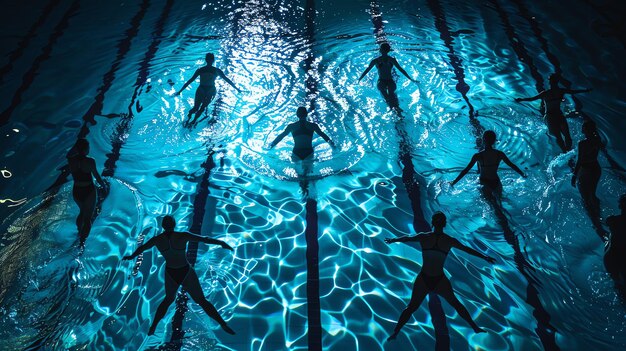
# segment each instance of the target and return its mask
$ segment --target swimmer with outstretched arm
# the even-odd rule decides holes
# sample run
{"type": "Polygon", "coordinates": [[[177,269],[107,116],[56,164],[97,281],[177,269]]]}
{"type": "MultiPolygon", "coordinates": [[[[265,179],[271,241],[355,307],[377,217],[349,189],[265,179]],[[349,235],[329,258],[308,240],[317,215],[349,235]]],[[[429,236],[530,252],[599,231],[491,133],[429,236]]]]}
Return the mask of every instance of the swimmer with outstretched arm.
{"type": "Polygon", "coordinates": [[[565,116],[561,110],[560,106],[565,94],[572,94],[585,93],[591,91],[591,89],[568,89],[559,87],[558,84],[561,77],[559,73],[552,73],[549,78],[550,88],[541,92],[536,96],[524,98],[516,98],[515,102],[532,101],[540,99],[545,103],[545,120],[550,134],[554,136],[559,147],[565,152],[569,151],[572,146],[572,141],[568,125],[565,116]]]}
{"type": "Polygon", "coordinates": [[[188,292],[192,299],[201,306],[208,316],[218,322],[224,331],[230,334],[235,334],[213,305],[205,298],[197,275],[194,269],[187,260],[187,243],[192,242],[201,242],[209,244],[219,245],[223,248],[233,251],[233,248],[223,241],[197,235],[186,232],[180,232],[174,231],[176,223],[173,217],[168,215],[163,218],[162,225],[164,232],[152,238],[147,242],[136,249],[131,255],[125,256],[122,260],[131,260],[146,250],[156,246],[166,262],[165,273],[165,298],[158,307],[148,335],[153,335],[159,322],[165,315],[170,305],[174,302],[177,290],[181,286],[188,292]]]}
{"type": "Polygon", "coordinates": [[[222,70],[213,66],[215,59],[214,54],[208,53],[205,58],[207,65],[196,70],[194,74],[182,87],[175,95],[180,95],[182,91],[199,77],[200,77],[200,84],[195,93],[194,105],[188,114],[188,118],[187,125],[192,126],[199,121],[198,119],[206,109],[216,94],[215,80],[219,76],[241,94],[241,90],[235,86],[233,82],[226,76],[222,70]],[[191,120],[191,116],[195,113],[193,120],[191,120]]]}
{"type": "Polygon", "coordinates": [[[486,130],[483,134],[484,149],[473,155],[468,165],[460,173],[457,177],[451,184],[453,186],[465,176],[477,162],[480,174],[479,179],[480,183],[487,192],[499,196],[502,192],[502,185],[497,172],[501,161],[505,163],[523,177],[526,178],[526,175],[520,168],[510,161],[504,152],[498,150],[493,147],[496,141],[496,133],[490,130],[486,130]]]}
{"type": "Polygon", "coordinates": [[[476,333],[487,332],[475,323],[467,310],[457,298],[454,293],[451,283],[444,273],[443,268],[449,252],[452,248],[460,250],[485,260],[490,263],[495,263],[495,259],[460,243],[457,239],[451,237],[443,232],[447,220],[445,215],[441,212],[435,212],[432,217],[433,232],[420,233],[414,236],[407,236],[396,238],[386,238],[385,242],[389,244],[400,242],[406,243],[411,242],[418,242],[422,247],[423,264],[420,272],[414,281],[411,298],[409,303],[400,316],[393,333],[388,337],[387,341],[394,340],[402,328],[408,321],[412,315],[420,306],[426,295],[430,293],[435,293],[443,297],[472,328],[476,333]]]}
{"type": "Polygon", "coordinates": [[[292,153],[292,161],[308,161],[312,160],[314,152],[312,142],[313,134],[316,133],[324,139],[331,147],[335,147],[334,143],[320,128],[317,124],[306,120],[308,113],[305,107],[298,107],[297,112],[298,121],[288,125],[286,129],[273,140],[270,145],[270,149],[274,147],[286,136],[287,136],[290,132],[294,140],[294,147],[292,153]]]}
{"type": "Polygon", "coordinates": [[[390,107],[398,107],[398,103],[396,95],[395,96],[396,84],[391,72],[395,66],[405,77],[414,82],[418,83],[418,81],[414,79],[402,68],[394,57],[388,55],[392,49],[388,43],[382,43],[379,50],[382,55],[372,60],[369,65],[359,78],[359,83],[373,67],[377,68],[379,76],[377,86],[383,97],[386,100],[390,107]]]}

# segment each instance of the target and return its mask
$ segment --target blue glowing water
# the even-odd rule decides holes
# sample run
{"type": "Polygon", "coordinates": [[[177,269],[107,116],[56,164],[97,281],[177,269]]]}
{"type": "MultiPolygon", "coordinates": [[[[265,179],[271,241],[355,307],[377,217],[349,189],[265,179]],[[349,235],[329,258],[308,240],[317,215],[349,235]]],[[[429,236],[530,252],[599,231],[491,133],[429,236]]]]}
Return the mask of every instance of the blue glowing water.
{"type": "Polygon", "coordinates": [[[320,295],[323,350],[409,350],[434,347],[435,333],[426,301],[392,344],[384,342],[409,299],[413,280],[421,266],[421,253],[416,246],[384,244],[383,238],[412,234],[414,214],[402,177],[404,164],[398,159],[407,145],[414,165],[425,219],[438,209],[448,213],[447,233],[470,246],[498,258],[495,266],[453,250],[445,267],[458,296],[487,334],[475,334],[445,301],[452,350],[538,350],[546,347],[537,330],[547,315],[557,345],[564,350],[625,350],[626,310],[602,264],[603,247],[570,181],[572,152],[561,156],[538,113],[539,103],[514,104],[513,97],[536,95],[536,72],[544,79],[559,66],[574,88],[594,87],[594,92],[564,102],[574,140],[581,139],[582,112],[596,121],[608,148],[599,159],[604,171],[598,191],[605,216],[616,212],[617,197],[626,190],[623,174],[608,162],[626,165],[623,78],[626,74],[621,43],[601,30],[607,17],[585,2],[563,8],[559,3],[520,1],[379,1],[384,32],[375,33],[369,1],[289,1],[285,0],[96,2],[51,0],[7,5],[0,15],[3,54],[0,93],[7,124],[2,127],[1,151],[0,349],[146,350],[165,345],[181,350],[307,350],[307,276],[304,199],[296,167],[290,160],[291,138],[268,151],[269,142],[293,120],[300,104],[315,104],[312,116],[339,146],[335,151],[319,138],[315,140],[316,162],[308,196],[318,201],[320,295]],[[200,244],[196,267],[204,291],[238,335],[229,337],[192,302],[183,322],[184,340],[172,344],[173,305],[153,337],[145,336],[156,308],[163,297],[163,259],[155,250],[146,252],[137,264],[119,259],[154,235],[164,214],[174,214],[181,230],[194,229],[235,246],[235,253],[200,244]],[[57,178],[86,115],[109,114],[88,127],[91,155],[110,178],[111,192],[102,205],[83,254],[79,255],[74,219],[78,211],[71,197],[71,183],[46,193],[57,178]],[[505,191],[504,211],[515,240],[504,234],[492,207],[479,194],[475,173],[452,188],[448,184],[477,150],[476,131],[470,123],[468,103],[457,90],[459,74],[450,62],[456,56],[481,128],[496,130],[499,148],[530,175],[524,180],[506,167],[500,171],[505,191]],[[179,97],[172,96],[202,63],[205,52],[215,52],[218,66],[245,92],[239,94],[221,81],[207,120],[192,130],[181,127],[194,98],[195,83],[179,97]],[[394,56],[420,84],[398,77],[398,94],[404,118],[389,110],[377,91],[375,71],[357,85],[358,76],[377,53],[376,39],[385,36],[394,47],[394,56]],[[439,34],[447,28],[453,41],[446,43],[439,34]]]}

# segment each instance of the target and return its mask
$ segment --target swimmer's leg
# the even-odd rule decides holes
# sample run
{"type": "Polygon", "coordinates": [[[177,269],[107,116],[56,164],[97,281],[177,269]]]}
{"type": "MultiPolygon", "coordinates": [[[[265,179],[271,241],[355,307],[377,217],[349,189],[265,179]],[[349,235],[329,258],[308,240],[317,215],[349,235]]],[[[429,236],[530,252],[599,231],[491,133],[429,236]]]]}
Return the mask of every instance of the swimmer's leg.
{"type": "Polygon", "coordinates": [[[471,317],[467,310],[457,298],[454,293],[450,281],[444,277],[439,283],[434,290],[437,294],[443,297],[459,314],[465,321],[469,323],[475,333],[487,332],[478,326],[471,317]]]}
{"type": "Polygon", "coordinates": [[[388,91],[388,82],[386,81],[378,81],[377,86],[377,87],[384,99],[387,103],[389,105],[391,105],[390,95],[388,91]]]}
{"type": "Polygon", "coordinates": [[[392,81],[388,83],[388,89],[389,103],[390,107],[398,107],[399,103],[398,98],[396,92],[396,82],[392,81]]]}
{"type": "Polygon", "coordinates": [[[80,223],[79,233],[80,241],[80,245],[83,246],[90,232],[92,224],[92,220],[96,205],[97,192],[94,187],[91,191],[87,192],[81,200],[79,204],[80,214],[79,213],[80,223]]]}
{"type": "Polygon", "coordinates": [[[211,102],[215,96],[216,91],[215,90],[211,90],[207,93],[206,93],[196,113],[195,114],[194,119],[191,123],[191,124],[195,124],[199,123],[199,122],[204,119],[199,119],[206,110],[211,102]]]}
{"type": "MultiPolygon", "coordinates": [[[[158,307],[153,321],[151,325],[149,330],[148,335],[153,335],[159,322],[165,315],[170,305],[174,302],[175,298],[176,291],[178,290],[179,285],[166,271],[165,276],[165,297],[158,307]]],[[[190,271],[192,270],[190,267],[190,271]]]]}
{"type": "Polygon", "coordinates": [[[565,118],[563,118],[560,128],[560,132],[563,136],[564,140],[564,145],[567,151],[571,150],[572,146],[572,140],[568,124],[565,118]]]}
{"type": "MultiPolygon", "coordinates": [[[[558,120],[563,117],[555,116],[551,116],[546,116],[546,121],[549,133],[554,137],[555,137],[557,145],[559,146],[564,153],[568,151],[568,149],[562,137],[562,123],[558,120]]],[[[570,147],[571,145],[571,137],[570,139],[570,147]]],[[[563,123],[567,126],[566,122],[563,123]]],[[[569,134],[569,128],[568,130],[568,136],[569,134]]]]}
{"type": "Polygon", "coordinates": [[[207,315],[219,323],[223,330],[231,335],[236,333],[227,325],[226,321],[220,316],[220,315],[216,308],[206,299],[204,295],[196,273],[193,268],[190,268],[189,272],[183,283],[184,289],[188,292],[191,297],[197,304],[201,306],[207,315]]]}
{"type": "Polygon", "coordinates": [[[412,295],[409,303],[406,307],[401,314],[394,330],[393,334],[388,337],[387,341],[394,340],[397,336],[402,327],[406,324],[411,317],[414,312],[419,308],[425,297],[428,292],[427,287],[422,278],[418,276],[415,281],[413,286],[412,295]]]}

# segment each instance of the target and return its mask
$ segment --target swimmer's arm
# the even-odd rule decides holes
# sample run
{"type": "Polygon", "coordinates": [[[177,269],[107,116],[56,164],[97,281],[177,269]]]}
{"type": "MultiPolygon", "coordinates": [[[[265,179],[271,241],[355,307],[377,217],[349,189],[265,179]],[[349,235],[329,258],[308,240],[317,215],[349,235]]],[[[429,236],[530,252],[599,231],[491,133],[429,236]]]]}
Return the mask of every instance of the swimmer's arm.
{"type": "Polygon", "coordinates": [[[314,125],[314,131],[319,135],[328,143],[332,146],[334,146],[334,142],[329,138],[327,134],[326,134],[320,129],[318,125],[314,125]]]}
{"type": "Polygon", "coordinates": [[[418,242],[420,239],[420,235],[418,234],[419,235],[410,236],[406,236],[395,238],[387,238],[383,240],[388,244],[399,242],[418,242]]]}
{"type": "Polygon", "coordinates": [[[542,92],[537,95],[532,97],[522,98],[516,98],[515,101],[517,102],[528,101],[532,101],[537,100],[543,98],[545,92],[542,92]]]}
{"type": "Polygon", "coordinates": [[[582,140],[578,145],[579,154],[578,155],[571,180],[571,182],[572,186],[576,187],[576,182],[578,173],[581,165],[580,164],[580,151],[582,140]]]}
{"type": "Polygon", "coordinates": [[[276,146],[285,136],[291,132],[292,126],[293,125],[289,125],[285,130],[274,139],[270,145],[270,148],[272,148],[276,146]]]}
{"type": "Polygon", "coordinates": [[[131,255],[125,256],[124,255],[123,260],[128,260],[133,259],[143,252],[144,251],[151,248],[156,245],[156,238],[158,237],[154,237],[149,240],[149,241],[142,245],[137,248],[131,255]]]}
{"type": "Polygon", "coordinates": [[[416,82],[418,82],[415,80],[411,77],[408,74],[399,64],[395,58],[394,57],[393,62],[394,66],[406,77],[410,80],[416,82]]]}
{"type": "Polygon", "coordinates": [[[193,82],[196,80],[200,73],[199,74],[199,70],[196,70],[196,72],[194,74],[183,86],[176,94],[176,95],[180,95],[181,92],[193,82]]]}
{"type": "Polygon", "coordinates": [[[472,168],[476,162],[477,162],[478,158],[477,154],[474,154],[468,165],[467,165],[465,169],[463,169],[457,177],[451,184],[453,186],[465,176],[472,168]]]}
{"type": "Polygon", "coordinates": [[[358,80],[361,81],[364,76],[374,67],[375,63],[376,60],[372,60],[369,65],[359,78],[358,80]]]}
{"type": "Polygon", "coordinates": [[[489,256],[483,254],[469,247],[464,245],[457,240],[453,238],[452,237],[452,242],[451,247],[458,249],[472,255],[483,259],[491,263],[495,263],[495,259],[489,256]]]}
{"type": "Polygon", "coordinates": [[[218,75],[230,85],[236,90],[240,93],[241,93],[241,90],[235,86],[233,82],[226,76],[222,70],[218,69],[217,70],[218,75]]]}
{"type": "Polygon", "coordinates": [[[106,187],[106,184],[98,172],[96,167],[95,160],[92,159],[91,162],[90,169],[91,167],[91,172],[94,177],[98,183],[101,187],[106,187]]]}
{"type": "Polygon", "coordinates": [[[510,167],[523,177],[526,178],[526,174],[516,165],[509,160],[507,156],[503,153],[501,153],[501,160],[510,167]]]}
{"type": "Polygon", "coordinates": [[[201,236],[187,232],[183,232],[182,235],[183,239],[190,241],[202,242],[208,244],[219,245],[223,247],[221,248],[228,249],[232,251],[233,251],[233,248],[223,241],[214,239],[207,237],[201,236]]]}

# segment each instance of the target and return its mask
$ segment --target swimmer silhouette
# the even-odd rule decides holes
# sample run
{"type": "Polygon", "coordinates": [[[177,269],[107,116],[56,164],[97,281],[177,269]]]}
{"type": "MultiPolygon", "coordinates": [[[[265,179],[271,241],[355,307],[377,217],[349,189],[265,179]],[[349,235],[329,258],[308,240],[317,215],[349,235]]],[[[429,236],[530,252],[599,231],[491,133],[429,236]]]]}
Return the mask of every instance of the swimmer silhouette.
{"type": "Polygon", "coordinates": [[[418,81],[409,76],[407,72],[399,65],[396,59],[388,54],[392,49],[388,43],[382,43],[380,46],[380,50],[381,56],[371,61],[369,65],[359,78],[360,82],[370,70],[375,66],[378,70],[379,78],[377,83],[377,87],[388,104],[391,108],[398,107],[398,101],[396,93],[395,95],[396,85],[392,75],[392,69],[395,67],[406,77],[410,80],[417,83],[418,81]]]}
{"type": "Polygon", "coordinates": [[[565,94],[574,94],[588,92],[592,89],[582,89],[578,90],[561,88],[558,84],[561,78],[560,74],[555,73],[549,76],[550,88],[541,92],[536,96],[525,98],[517,98],[514,100],[518,102],[525,101],[532,101],[541,99],[545,105],[545,120],[550,134],[554,136],[559,147],[565,152],[569,151],[572,146],[572,142],[568,124],[560,106],[565,94]]]}
{"type": "Polygon", "coordinates": [[[435,212],[432,217],[432,225],[434,229],[432,232],[420,233],[414,236],[408,236],[397,238],[388,238],[384,240],[388,244],[399,242],[419,242],[422,248],[423,262],[422,268],[414,282],[410,302],[401,314],[393,333],[386,341],[394,340],[403,326],[407,323],[411,316],[420,306],[426,295],[433,292],[443,297],[459,314],[472,328],[476,333],[487,332],[475,323],[467,310],[455,296],[450,281],[444,274],[443,267],[449,251],[454,248],[486,260],[490,263],[495,263],[495,259],[462,244],[456,239],[444,234],[443,229],[446,225],[446,216],[441,212],[435,212]]]}
{"type": "Polygon", "coordinates": [[[158,307],[152,324],[147,335],[153,335],[159,322],[165,315],[169,307],[174,301],[177,290],[181,286],[187,291],[194,301],[200,305],[209,317],[218,322],[224,331],[230,334],[236,334],[220,315],[215,307],[205,298],[196,273],[187,260],[187,243],[192,241],[218,245],[225,249],[234,250],[228,244],[222,241],[200,236],[186,232],[180,232],[174,231],[176,223],[172,216],[165,216],[162,221],[164,232],[152,238],[147,242],[139,247],[130,256],[125,256],[122,260],[129,260],[134,258],[144,251],[156,246],[166,261],[165,274],[165,298],[158,307]]]}
{"type": "Polygon", "coordinates": [[[270,149],[274,147],[290,132],[294,140],[294,145],[292,153],[292,161],[304,161],[309,163],[312,162],[314,151],[312,145],[313,134],[316,133],[324,139],[331,147],[335,147],[334,143],[320,128],[317,124],[306,120],[308,113],[305,107],[298,107],[297,114],[299,121],[289,124],[285,130],[275,138],[270,145],[270,149]]]}
{"type": "Polygon", "coordinates": [[[199,77],[200,77],[200,84],[195,93],[194,105],[188,114],[188,120],[183,124],[190,127],[197,123],[199,118],[206,109],[216,94],[215,80],[219,76],[240,93],[241,92],[228,77],[226,77],[222,70],[213,66],[215,58],[213,53],[208,53],[205,58],[207,65],[196,70],[194,74],[175,95],[180,95],[182,91],[199,77]],[[191,116],[195,113],[193,120],[191,116]]]}
{"type": "Polygon", "coordinates": [[[605,266],[608,272],[612,275],[614,279],[618,280],[622,286],[626,285],[626,194],[623,194],[619,200],[619,207],[621,211],[620,215],[609,216],[606,221],[611,233],[609,242],[607,244],[605,252],[604,261],[605,266]]]}
{"type": "Polygon", "coordinates": [[[96,164],[94,159],[88,156],[90,146],[86,139],[78,139],[74,147],[67,156],[69,168],[74,182],[72,193],[74,200],[79,208],[79,214],[76,220],[76,224],[81,242],[80,245],[83,246],[86,239],[90,232],[97,198],[97,192],[92,179],[95,178],[98,184],[105,192],[108,184],[101,178],[96,168],[96,164]]]}
{"type": "Polygon", "coordinates": [[[502,193],[502,185],[497,173],[498,168],[501,161],[505,162],[509,166],[523,177],[526,178],[526,174],[508,159],[508,158],[503,152],[493,148],[496,140],[496,135],[494,131],[488,130],[483,133],[484,150],[474,154],[466,168],[462,170],[455,180],[450,184],[453,186],[467,174],[477,162],[480,175],[479,180],[485,195],[493,195],[499,198],[502,193]]]}
{"type": "Polygon", "coordinates": [[[602,145],[594,121],[585,121],[582,126],[582,131],[586,138],[578,143],[578,155],[571,182],[573,187],[577,185],[582,198],[585,205],[592,213],[599,214],[599,200],[596,195],[596,190],[601,174],[601,168],[598,162],[597,157],[602,145]]]}

